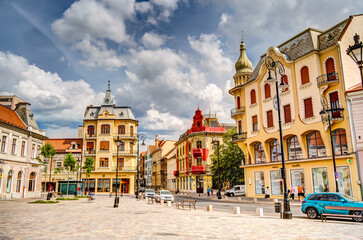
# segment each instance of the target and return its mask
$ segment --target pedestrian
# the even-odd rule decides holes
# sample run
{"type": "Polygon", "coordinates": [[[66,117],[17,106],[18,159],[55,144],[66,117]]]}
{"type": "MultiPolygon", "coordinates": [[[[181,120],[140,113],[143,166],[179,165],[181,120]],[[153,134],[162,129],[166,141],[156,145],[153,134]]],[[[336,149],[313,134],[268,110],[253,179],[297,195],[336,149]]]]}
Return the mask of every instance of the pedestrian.
{"type": "Polygon", "coordinates": [[[298,192],[298,200],[301,200],[301,197],[303,197],[303,189],[299,184],[298,186],[298,190],[297,188],[298,192]]]}
{"type": "Polygon", "coordinates": [[[208,196],[210,196],[210,187],[208,185],[207,192],[208,196]]]}
{"type": "Polygon", "coordinates": [[[267,186],[265,190],[265,198],[270,198],[269,187],[267,186]]]}
{"type": "Polygon", "coordinates": [[[211,189],[211,194],[213,197],[213,189],[211,189]]]}
{"type": "Polygon", "coordinates": [[[293,201],[294,201],[295,191],[295,189],[292,185],[290,191],[290,196],[292,200],[293,201]]]}

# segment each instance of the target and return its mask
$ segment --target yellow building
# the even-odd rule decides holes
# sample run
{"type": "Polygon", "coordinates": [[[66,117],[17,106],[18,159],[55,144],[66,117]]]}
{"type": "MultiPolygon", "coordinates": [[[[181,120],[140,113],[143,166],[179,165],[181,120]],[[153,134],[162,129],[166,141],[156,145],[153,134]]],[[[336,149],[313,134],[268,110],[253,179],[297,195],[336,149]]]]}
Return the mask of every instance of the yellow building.
{"type": "Polygon", "coordinates": [[[223,135],[225,132],[225,128],[220,126],[215,114],[208,114],[204,116],[202,115],[202,111],[198,108],[194,115],[192,128],[183,133],[175,144],[176,150],[176,171],[174,171],[174,175],[176,178],[176,188],[181,192],[189,192],[206,193],[208,187],[212,188],[212,174],[211,170],[212,162],[210,157],[214,152],[214,146],[213,141],[218,141],[222,144],[223,135]]]}
{"type": "MultiPolygon", "coordinates": [[[[331,112],[333,139],[338,177],[338,183],[339,191],[361,200],[361,195],[358,178],[357,160],[352,150],[349,121],[344,93],[346,89],[360,81],[358,68],[345,52],[349,44],[353,44],[353,37],[354,33],[362,34],[363,16],[353,16],[325,31],[309,28],[276,47],[270,47],[262,57],[254,70],[251,63],[246,54],[246,46],[242,40],[240,47],[240,56],[236,64],[236,73],[234,77],[235,86],[228,92],[235,98],[236,108],[231,111],[231,117],[236,121],[238,133],[234,140],[243,151],[247,158],[241,167],[245,170],[246,189],[248,197],[264,197],[266,187],[269,186],[271,198],[283,198],[283,190],[280,170],[281,166],[281,157],[278,121],[277,106],[274,99],[276,92],[275,86],[266,81],[269,75],[265,62],[268,57],[281,62],[285,70],[283,78],[288,87],[280,93],[280,103],[287,185],[289,189],[293,186],[296,190],[299,185],[303,187],[306,195],[313,192],[336,191],[332,157],[332,146],[327,117],[320,114],[322,107],[321,95],[326,99],[326,108],[331,109],[340,109],[331,112]]],[[[273,71],[270,76],[275,77],[273,71]]]]}
{"type": "Polygon", "coordinates": [[[85,112],[83,124],[83,147],[84,151],[83,164],[86,158],[90,157],[94,159],[94,169],[87,180],[85,174],[81,176],[86,182],[85,189],[99,193],[116,192],[116,166],[118,166],[118,190],[124,193],[134,193],[135,183],[135,178],[137,170],[137,165],[136,161],[137,153],[137,131],[138,123],[133,114],[130,107],[120,106],[115,106],[111,96],[110,83],[108,83],[108,88],[101,106],[88,106],[85,112]],[[115,141],[118,139],[121,141],[118,148],[115,141]]]}

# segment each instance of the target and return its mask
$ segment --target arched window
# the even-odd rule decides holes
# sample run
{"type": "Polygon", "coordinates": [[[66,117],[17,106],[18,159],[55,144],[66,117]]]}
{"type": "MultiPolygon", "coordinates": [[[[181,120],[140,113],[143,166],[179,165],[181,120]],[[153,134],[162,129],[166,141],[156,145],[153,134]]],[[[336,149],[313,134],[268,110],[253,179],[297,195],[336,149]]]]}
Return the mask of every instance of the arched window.
{"type": "Polygon", "coordinates": [[[257,143],[254,148],[255,152],[255,163],[264,163],[265,161],[265,153],[261,143],[257,143]]]}
{"type": "Polygon", "coordinates": [[[13,171],[9,171],[8,173],[7,182],[6,189],[6,193],[10,193],[11,191],[12,185],[12,181],[13,171]]]}
{"type": "Polygon", "coordinates": [[[251,104],[255,104],[256,102],[256,92],[253,88],[253,90],[251,90],[251,95],[250,93],[251,97],[251,104]]]}
{"type": "Polygon", "coordinates": [[[240,109],[241,107],[241,105],[240,96],[237,96],[237,109],[240,109]]]}
{"type": "Polygon", "coordinates": [[[310,82],[309,76],[309,72],[308,67],[304,66],[301,70],[301,83],[302,85],[306,84],[310,82]]]}
{"type": "Polygon", "coordinates": [[[286,88],[281,92],[285,92],[289,90],[288,85],[288,79],[287,75],[284,75],[283,77],[284,83],[286,84],[286,88]]]}
{"type": "Polygon", "coordinates": [[[314,158],[319,157],[326,156],[326,151],[324,143],[321,137],[321,135],[319,131],[315,131],[309,134],[308,134],[306,138],[307,138],[308,152],[309,158],[314,158]]]}
{"type": "Polygon", "coordinates": [[[327,78],[328,81],[331,81],[336,80],[336,73],[335,69],[334,62],[333,58],[328,58],[330,59],[327,59],[325,63],[327,78]]]}
{"type": "Polygon", "coordinates": [[[29,181],[28,191],[34,191],[35,189],[36,178],[36,174],[37,173],[33,172],[30,174],[29,181]]]}
{"type": "Polygon", "coordinates": [[[298,140],[297,136],[293,136],[289,138],[288,137],[287,142],[288,156],[288,160],[291,160],[302,159],[303,155],[302,154],[302,150],[298,140]]]}
{"type": "Polygon", "coordinates": [[[119,125],[118,128],[118,134],[125,134],[125,126],[123,125],[119,125]]]}
{"type": "Polygon", "coordinates": [[[347,144],[346,133],[345,129],[337,129],[332,132],[334,146],[334,150],[336,155],[342,155],[348,152],[347,144]]]}
{"type": "Polygon", "coordinates": [[[264,88],[265,94],[265,99],[266,99],[271,97],[271,92],[270,85],[269,84],[265,84],[264,88]]]}
{"type": "Polygon", "coordinates": [[[132,126],[130,126],[130,136],[133,136],[134,134],[134,127],[132,126]]]}
{"type": "Polygon", "coordinates": [[[93,136],[95,131],[94,130],[94,126],[93,125],[89,125],[87,128],[87,133],[89,136],[93,136]]]}
{"type": "Polygon", "coordinates": [[[108,124],[105,124],[101,125],[101,134],[110,134],[110,125],[108,124]]]}
{"type": "Polygon", "coordinates": [[[20,192],[21,188],[21,183],[22,175],[22,171],[19,171],[18,174],[17,179],[16,192],[20,192]]]}
{"type": "Polygon", "coordinates": [[[276,139],[270,142],[270,157],[272,162],[281,161],[281,149],[279,145],[279,141],[276,139]]]}

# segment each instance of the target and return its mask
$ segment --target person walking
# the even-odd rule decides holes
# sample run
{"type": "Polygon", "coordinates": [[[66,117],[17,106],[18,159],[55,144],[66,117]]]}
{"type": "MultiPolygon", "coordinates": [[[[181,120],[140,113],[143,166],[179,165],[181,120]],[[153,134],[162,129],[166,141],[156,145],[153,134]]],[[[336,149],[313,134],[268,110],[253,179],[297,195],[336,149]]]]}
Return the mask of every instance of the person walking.
{"type": "Polygon", "coordinates": [[[297,188],[298,192],[298,200],[301,200],[301,197],[303,197],[303,189],[299,184],[298,186],[298,190],[297,188]]]}
{"type": "Polygon", "coordinates": [[[265,198],[270,198],[269,187],[267,186],[265,190],[265,198]]]}
{"type": "Polygon", "coordinates": [[[210,196],[210,187],[208,185],[207,192],[208,196],[210,196]]]}
{"type": "Polygon", "coordinates": [[[295,191],[295,189],[292,185],[290,191],[290,196],[292,200],[293,201],[294,201],[295,191]]]}

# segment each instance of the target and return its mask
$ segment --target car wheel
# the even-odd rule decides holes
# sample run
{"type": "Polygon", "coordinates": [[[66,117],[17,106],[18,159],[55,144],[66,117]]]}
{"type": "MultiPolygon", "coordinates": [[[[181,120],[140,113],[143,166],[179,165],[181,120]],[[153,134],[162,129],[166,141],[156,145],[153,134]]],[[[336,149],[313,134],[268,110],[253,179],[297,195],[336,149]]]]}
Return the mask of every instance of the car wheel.
{"type": "Polygon", "coordinates": [[[363,220],[362,216],[363,218],[363,213],[358,211],[354,211],[352,214],[352,215],[361,216],[359,217],[353,217],[352,219],[356,222],[362,222],[363,220]]]}
{"type": "Polygon", "coordinates": [[[308,218],[313,219],[319,218],[318,217],[318,211],[314,208],[308,208],[306,211],[306,215],[307,213],[308,218]]]}
{"type": "Polygon", "coordinates": [[[230,197],[234,197],[234,193],[232,193],[231,192],[230,197]]]}

